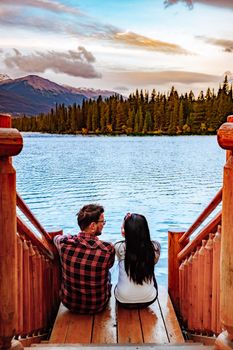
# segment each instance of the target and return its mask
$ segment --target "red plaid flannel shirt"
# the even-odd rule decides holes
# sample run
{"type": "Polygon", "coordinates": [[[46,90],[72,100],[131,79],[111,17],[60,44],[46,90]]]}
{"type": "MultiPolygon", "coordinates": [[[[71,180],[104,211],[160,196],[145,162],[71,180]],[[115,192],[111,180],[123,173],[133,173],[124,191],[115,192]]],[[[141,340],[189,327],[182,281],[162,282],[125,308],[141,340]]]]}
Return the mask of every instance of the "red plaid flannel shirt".
{"type": "Polygon", "coordinates": [[[109,277],[109,269],[114,265],[115,251],[114,246],[110,243],[99,240],[98,236],[94,236],[81,232],[77,235],[63,235],[54,237],[54,242],[58,250],[60,256],[62,267],[62,275],[61,298],[63,304],[69,309],[78,313],[92,314],[101,311],[107,304],[111,294],[111,285],[109,277]]]}

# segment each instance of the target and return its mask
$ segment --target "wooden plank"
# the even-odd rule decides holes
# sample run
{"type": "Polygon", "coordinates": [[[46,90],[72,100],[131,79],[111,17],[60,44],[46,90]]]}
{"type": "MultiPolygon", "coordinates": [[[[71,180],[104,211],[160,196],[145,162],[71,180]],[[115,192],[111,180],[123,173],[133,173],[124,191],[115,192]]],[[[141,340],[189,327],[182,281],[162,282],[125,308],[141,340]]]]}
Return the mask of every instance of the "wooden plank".
{"type": "Polygon", "coordinates": [[[91,342],[97,344],[111,344],[117,343],[117,336],[116,315],[116,303],[114,295],[112,295],[108,305],[107,305],[106,309],[101,312],[96,314],[94,318],[93,333],[91,342]]]}
{"type": "Polygon", "coordinates": [[[49,342],[50,343],[65,343],[69,322],[70,313],[68,309],[61,303],[59,308],[58,312],[54,325],[49,342]]]}
{"type": "Polygon", "coordinates": [[[81,315],[70,312],[65,306],[61,303],[49,342],[50,343],[70,343],[68,344],[75,343],[90,343],[91,341],[93,320],[93,316],[89,315],[81,315]]]}
{"type": "Polygon", "coordinates": [[[91,343],[92,332],[93,324],[93,316],[91,315],[81,315],[69,312],[69,322],[65,343],[73,344],[78,343],[88,344],[91,343]]]}
{"type": "Polygon", "coordinates": [[[160,286],[159,287],[159,294],[158,303],[160,307],[161,313],[162,313],[169,340],[170,343],[184,343],[184,338],[179,324],[172,304],[170,298],[166,289],[160,286]]]}
{"type": "Polygon", "coordinates": [[[158,344],[169,343],[169,339],[168,338],[166,329],[163,320],[159,306],[157,301],[148,307],[144,309],[139,310],[139,313],[140,317],[143,336],[144,342],[147,343],[154,343],[158,344]]]}
{"type": "MultiPolygon", "coordinates": [[[[81,350],[85,349],[86,350],[101,350],[105,349],[110,350],[146,350],[144,349],[151,350],[180,350],[201,350],[199,349],[208,350],[215,350],[215,346],[204,346],[199,343],[187,343],[185,344],[171,344],[167,345],[161,344],[163,345],[153,344],[103,344],[99,345],[93,344],[88,345],[86,344],[72,344],[68,345],[60,344],[53,344],[53,346],[43,345],[39,344],[35,347],[39,350],[81,350]]],[[[34,347],[34,344],[31,345],[34,347]]]]}
{"type": "Polygon", "coordinates": [[[139,310],[137,309],[126,309],[119,305],[115,305],[115,299],[113,295],[109,304],[105,310],[93,316],[87,315],[79,315],[71,312],[61,304],[50,339],[49,343],[84,344],[92,343],[95,344],[112,344],[121,343],[119,344],[135,343],[139,344],[146,343],[154,343],[158,344],[167,343],[185,343],[170,299],[166,290],[159,288],[159,303],[157,301],[147,308],[139,310]],[[117,328],[116,325],[116,313],[117,315],[117,328]]]}
{"type": "Polygon", "coordinates": [[[124,344],[131,343],[143,343],[143,339],[142,332],[139,315],[138,309],[126,309],[121,306],[118,303],[116,308],[117,312],[117,317],[118,343],[126,343],[124,344]]]}

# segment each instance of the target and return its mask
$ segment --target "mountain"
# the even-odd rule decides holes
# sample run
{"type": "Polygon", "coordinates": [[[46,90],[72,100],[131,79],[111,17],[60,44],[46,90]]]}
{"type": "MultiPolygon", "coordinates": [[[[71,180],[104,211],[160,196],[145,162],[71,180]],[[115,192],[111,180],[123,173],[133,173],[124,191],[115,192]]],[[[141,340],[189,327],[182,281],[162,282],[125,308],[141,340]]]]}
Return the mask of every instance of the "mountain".
{"type": "Polygon", "coordinates": [[[6,74],[0,74],[0,82],[4,80],[10,80],[11,78],[6,74]]]}
{"type": "Polygon", "coordinates": [[[85,95],[87,98],[96,99],[100,96],[102,96],[102,98],[107,98],[114,95],[118,95],[115,91],[105,90],[89,88],[81,87],[83,88],[77,88],[66,85],[63,85],[72,92],[75,93],[77,93],[85,95]]]}
{"type": "Polygon", "coordinates": [[[48,80],[35,75],[30,75],[15,79],[10,79],[7,75],[1,74],[0,77],[0,112],[13,114],[15,116],[24,114],[27,115],[36,115],[40,113],[46,113],[48,112],[58,104],[72,105],[73,103],[82,104],[83,100],[86,100],[90,98],[96,98],[100,95],[104,98],[109,97],[115,93],[112,91],[106,91],[90,89],[76,88],[73,87],[60,85],[48,80]]]}

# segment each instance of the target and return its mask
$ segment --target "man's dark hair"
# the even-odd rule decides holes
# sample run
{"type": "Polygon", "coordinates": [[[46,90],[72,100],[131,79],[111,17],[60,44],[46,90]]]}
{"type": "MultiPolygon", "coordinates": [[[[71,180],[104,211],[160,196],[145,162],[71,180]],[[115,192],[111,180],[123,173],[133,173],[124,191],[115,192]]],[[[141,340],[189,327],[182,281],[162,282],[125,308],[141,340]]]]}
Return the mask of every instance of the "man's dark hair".
{"type": "Polygon", "coordinates": [[[104,213],[104,209],[103,206],[96,204],[90,204],[83,206],[77,214],[77,218],[78,224],[81,230],[85,230],[92,222],[96,222],[97,223],[99,219],[101,214],[104,213]]]}

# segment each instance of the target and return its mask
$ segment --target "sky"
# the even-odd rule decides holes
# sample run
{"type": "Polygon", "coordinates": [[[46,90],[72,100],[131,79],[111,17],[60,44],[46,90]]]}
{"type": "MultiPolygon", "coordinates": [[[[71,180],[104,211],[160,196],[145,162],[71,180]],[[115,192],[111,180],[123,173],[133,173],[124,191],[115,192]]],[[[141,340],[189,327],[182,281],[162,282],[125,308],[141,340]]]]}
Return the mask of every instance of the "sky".
{"type": "Polygon", "coordinates": [[[217,89],[227,73],[229,81],[233,82],[233,0],[81,0],[0,0],[0,73],[9,75],[13,79],[31,74],[35,74],[60,84],[81,87],[112,90],[126,96],[138,89],[166,92],[173,86],[181,93],[192,91],[197,95],[201,90],[206,91],[207,87],[217,89]]]}

